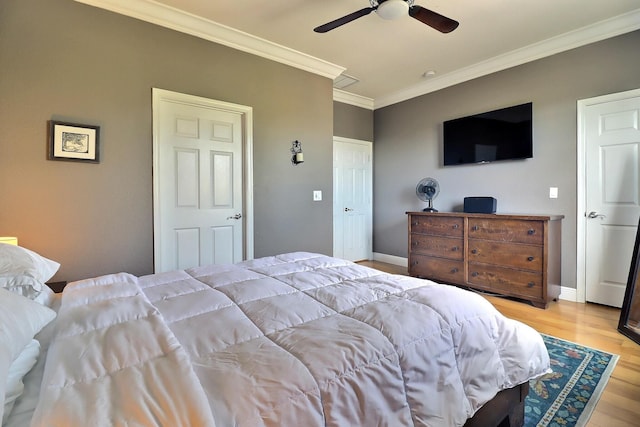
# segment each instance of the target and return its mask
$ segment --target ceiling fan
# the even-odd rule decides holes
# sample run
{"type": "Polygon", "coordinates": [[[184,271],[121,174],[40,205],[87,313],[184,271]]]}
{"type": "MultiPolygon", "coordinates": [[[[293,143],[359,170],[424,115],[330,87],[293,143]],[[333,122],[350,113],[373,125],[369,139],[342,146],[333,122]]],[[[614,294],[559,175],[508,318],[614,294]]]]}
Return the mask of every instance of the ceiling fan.
{"type": "Polygon", "coordinates": [[[325,33],[361,17],[365,16],[374,11],[383,18],[391,20],[407,14],[425,24],[443,33],[449,33],[458,27],[459,23],[452,19],[439,14],[423,7],[414,4],[414,0],[368,0],[371,6],[364,8],[332,21],[314,28],[314,31],[318,33],[325,33]]]}

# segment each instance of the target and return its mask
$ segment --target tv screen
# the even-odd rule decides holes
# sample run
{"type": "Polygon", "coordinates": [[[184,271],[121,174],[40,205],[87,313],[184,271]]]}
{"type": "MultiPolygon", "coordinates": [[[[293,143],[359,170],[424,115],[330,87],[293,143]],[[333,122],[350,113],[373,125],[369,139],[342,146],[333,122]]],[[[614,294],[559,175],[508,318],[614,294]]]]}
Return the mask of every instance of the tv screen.
{"type": "Polygon", "coordinates": [[[447,121],[443,122],[443,140],[444,162],[445,166],[519,159],[524,159],[533,157],[532,103],[519,105],[447,121]]]}

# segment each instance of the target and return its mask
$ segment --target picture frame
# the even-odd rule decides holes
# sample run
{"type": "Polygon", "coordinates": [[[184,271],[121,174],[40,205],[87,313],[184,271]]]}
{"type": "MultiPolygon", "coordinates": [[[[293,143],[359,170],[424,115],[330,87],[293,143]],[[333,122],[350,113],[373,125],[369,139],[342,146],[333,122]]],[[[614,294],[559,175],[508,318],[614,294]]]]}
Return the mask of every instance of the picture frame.
{"type": "Polygon", "coordinates": [[[49,160],[57,160],[83,162],[96,163],[100,163],[100,127],[96,126],[58,121],[51,120],[49,128],[49,160]]]}
{"type": "Polygon", "coordinates": [[[618,326],[618,331],[640,345],[640,222],[636,233],[636,237],[625,294],[618,326]]]}

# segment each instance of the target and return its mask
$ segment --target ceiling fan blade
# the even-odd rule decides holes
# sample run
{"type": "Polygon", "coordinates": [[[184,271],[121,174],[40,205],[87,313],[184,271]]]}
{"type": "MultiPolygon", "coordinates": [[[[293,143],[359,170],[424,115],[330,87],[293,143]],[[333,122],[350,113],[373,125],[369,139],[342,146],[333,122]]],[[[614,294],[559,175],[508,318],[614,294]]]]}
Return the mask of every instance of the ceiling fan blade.
{"type": "Polygon", "coordinates": [[[336,28],[352,21],[359,18],[367,15],[376,9],[375,8],[369,7],[357,11],[327,23],[314,28],[314,31],[318,33],[325,33],[336,28]]]}
{"type": "Polygon", "coordinates": [[[409,15],[427,25],[443,33],[448,33],[458,28],[459,22],[417,5],[415,5],[409,8],[409,15]]]}

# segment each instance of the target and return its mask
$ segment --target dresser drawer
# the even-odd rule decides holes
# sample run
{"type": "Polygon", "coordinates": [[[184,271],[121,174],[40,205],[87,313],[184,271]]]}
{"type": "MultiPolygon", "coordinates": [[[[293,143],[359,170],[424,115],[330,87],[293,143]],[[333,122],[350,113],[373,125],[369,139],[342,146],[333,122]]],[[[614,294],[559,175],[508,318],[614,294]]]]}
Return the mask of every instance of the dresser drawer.
{"type": "Polygon", "coordinates": [[[469,239],[474,238],[498,241],[537,244],[542,245],[544,241],[544,225],[543,221],[529,221],[502,219],[476,218],[469,218],[469,239]]]}
{"type": "Polygon", "coordinates": [[[460,217],[439,217],[424,215],[412,215],[410,218],[410,233],[420,233],[443,236],[458,237],[463,238],[464,219],[460,217]]]}
{"type": "Polygon", "coordinates": [[[469,268],[468,283],[474,285],[478,285],[497,293],[529,299],[534,298],[540,299],[543,297],[542,274],[482,264],[469,263],[469,268]]]}
{"type": "Polygon", "coordinates": [[[411,234],[410,239],[411,251],[420,254],[428,255],[453,259],[462,260],[464,255],[462,238],[452,238],[442,237],[420,234],[411,234]]]}
{"type": "Polygon", "coordinates": [[[485,240],[469,239],[468,260],[472,262],[503,265],[503,266],[529,270],[532,271],[541,272],[543,265],[543,250],[542,246],[497,242],[485,240]]]}
{"type": "Polygon", "coordinates": [[[411,276],[443,281],[453,283],[460,283],[464,281],[464,265],[463,261],[458,261],[440,258],[437,258],[415,254],[411,254],[409,262],[409,272],[411,276]]]}

